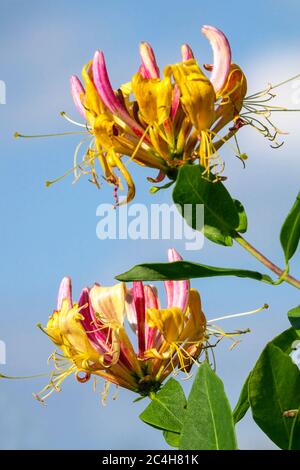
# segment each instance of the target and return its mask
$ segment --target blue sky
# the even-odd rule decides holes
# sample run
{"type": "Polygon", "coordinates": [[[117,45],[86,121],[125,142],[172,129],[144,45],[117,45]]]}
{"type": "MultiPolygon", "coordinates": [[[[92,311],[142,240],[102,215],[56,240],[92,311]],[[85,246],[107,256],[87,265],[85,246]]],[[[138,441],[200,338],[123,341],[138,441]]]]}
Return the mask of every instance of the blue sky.
{"type": "MultiPolygon", "coordinates": [[[[208,2],[110,1],[27,1],[2,0],[0,14],[0,77],[7,85],[7,105],[0,105],[1,214],[1,295],[0,338],[7,344],[7,364],[0,367],[3,373],[20,375],[47,372],[46,359],[54,348],[35,326],[39,322],[44,324],[55,305],[56,291],[62,275],[72,275],[76,295],[83,285],[90,285],[96,280],[104,284],[111,284],[115,275],[142,261],[164,261],[170,243],[183,253],[186,259],[223,266],[232,266],[265,270],[238,247],[222,248],[207,241],[200,252],[184,252],[183,241],[101,241],[96,238],[96,207],[102,202],[112,202],[112,188],[105,187],[99,192],[84,178],[73,186],[71,177],[46,190],[44,182],[62,174],[72,165],[72,158],[78,137],[59,137],[51,139],[13,140],[13,132],[33,133],[74,130],[58,115],[62,109],[76,117],[69,91],[69,75],[79,72],[98,47],[105,52],[112,82],[115,86],[128,80],[139,66],[138,45],[142,39],[152,43],[161,65],[179,60],[180,43],[190,42],[200,63],[210,61],[212,51],[200,32],[201,24],[212,24],[223,30],[230,39],[234,59],[246,72],[251,90],[256,91],[268,83],[282,80],[300,71],[299,43],[300,37],[299,24],[300,6],[298,1],[255,0],[245,3],[234,0],[208,2]]],[[[90,385],[77,384],[72,378],[64,383],[62,392],[51,397],[45,408],[33,399],[31,392],[41,390],[46,379],[19,381],[0,381],[0,449],[64,448],[135,449],[164,448],[160,434],[139,422],[138,415],[147,402],[132,403],[133,395],[121,390],[117,401],[110,400],[104,409],[90,385]]],[[[224,152],[229,189],[246,207],[249,220],[248,239],[279,264],[283,264],[278,235],[282,221],[298,191],[300,163],[297,142],[299,131],[299,116],[286,114],[278,119],[280,126],[291,132],[282,148],[276,151],[269,148],[268,143],[251,129],[242,129],[240,143],[249,156],[246,171],[227,148],[224,152]]],[[[300,302],[296,290],[286,284],[275,288],[248,280],[219,278],[192,282],[200,290],[206,315],[211,318],[256,308],[267,302],[271,309],[256,316],[227,322],[227,329],[250,327],[252,331],[233,352],[226,343],[217,352],[217,365],[232,404],[236,401],[240,388],[266,341],[287,327],[286,311],[300,302]]],[[[238,427],[240,448],[272,448],[272,444],[248,417],[238,427]]],[[[170,201],[170,193],[149,196],[148,172],[133,166],[137,189],[136,203],[170,201]]],[[[294,107],[293,98],[296,89],[287,84],[280,92],[283,104],[294,107]]],[[[299,261],[292,264],[294,276],[300,275],[299,261]]]]}

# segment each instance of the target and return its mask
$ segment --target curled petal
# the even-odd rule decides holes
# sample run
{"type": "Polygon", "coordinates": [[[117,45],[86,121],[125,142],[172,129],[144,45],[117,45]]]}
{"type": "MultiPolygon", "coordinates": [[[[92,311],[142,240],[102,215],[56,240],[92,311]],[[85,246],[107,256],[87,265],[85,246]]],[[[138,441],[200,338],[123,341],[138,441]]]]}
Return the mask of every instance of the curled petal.
{"type": "Polygon", "coordinates": [[[182,62],[183,61],[187,61],[191,59],[194,59],[194,55],[192,50],[188,44],[183,44],[181,47],[182,62]]]}
{"type": "Polygon", "coordinates": [[[71,91],[72,96],[76,107],[78,111],[83,117],[85,120],[86,118],[86,114],[85,109],[82,103],[85,97],[85,91],[81,82],[77,76],[73,75],[72,75],[70,79],[71,91]]]}
{"type": "Polygon", "coordinates": [[[226,37],[223,32],[212,26],[205,25],[202,29],[202,32],[207,38],[209,40],[213,50],[214,59],[213,68],[212,74],[210,79],[214,87],[216,93],[218,93],[223,87],[226,82],[228,76],[229,70],[231,63],[231,50],[230,45],[226,37]]]}
{"type": "Polygon", "coordinates": [[[117,205],[122,205],[127,204],[134,198],[135,194],[135,186],[130,173],[127,169],[127,168],[123,163],[120,157],[119,157],[113,152],[111,152],[110,155],[114,164],[119,170],[121,174],[124,178],[127,184],[128,189],[126,199],[121,202],[121,203],[117,202],[117,205]]]}
{"type": "Polygon", "coordinates": [[[213,69],[213,65],[211,64],[204,64],[205,71],[206,70],[212,72],[213,69]]]}
{"type": "Polygon", "coordinates": [[[57,300],[57,308],[58,312],[62,307],[62,304],[64,300],[68,300],[68,305],[71,310],[72,306],[72,287],[71,278],[69,277],[64,277],[61,282],[59,288],[57,300]]]}
{"type": "Polygon", "coordinates": [[[159,69],[157,65],[156,59],[152,47],[146,42],[142,42],[140,45],[140,54],[142,61],[142,67],[141,71],[143,75],[144,78],[153,78],[155,79],[160,77],[159,69]]]}
{"type": "Polygon", "coordinates": [[[148,177],[147,178],[148,181],[152,183],[158,183],[164,180],[165,176],[166,176],[164,171],[160,170],[156,178],[148,177]]]}

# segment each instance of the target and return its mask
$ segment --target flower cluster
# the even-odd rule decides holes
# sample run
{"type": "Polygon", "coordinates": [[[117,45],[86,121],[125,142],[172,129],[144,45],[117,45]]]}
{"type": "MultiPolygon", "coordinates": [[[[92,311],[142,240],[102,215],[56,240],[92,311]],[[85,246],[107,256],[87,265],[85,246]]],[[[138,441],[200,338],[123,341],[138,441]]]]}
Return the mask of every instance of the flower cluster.
{"type": "Polygon", "coordinates": [[[186,43],[181,47],[182,61],[172,65],[167,65],[161,75],[152,47],[144,41],[140,46],[141,66],[130,82],[123,85],[115,92],[111,86],[103,52],[97,50],[93,59],[85,65],[82,72],[84,87],[77,76],[71,76],[71,92],[78,111],[87,122],[86,127],[91,139],[82,162],[74,164],[75,176],[79,176],[78,169],[91,174],[95,183],[99,185],[94,163],[99,160],[103,170],[105,179],[117,188],[123,183],[114,170],[118,169],[128,186],[127,203],[134,197],[135,187],[127,164],[121,160],[125,156],[141,165],[160,170],[156,179],[148,178],[151,182],[161,182],[166,175],[171,179],[175,177],[178,167],[188,162],[199,161],[205,173],[213,171],[216,176],[221,172],[222,163],[217,150],[238,131],[244,123],[239,114],[242,108],[247,89],[246,78],[239,66],[231,62],[231,50],[228,40],[220,30],[211,26],[203,26],[202,31],[212,45],[214,59],[212,64],[203,67],[212,74],[208,78],[198,64],[190,47],[186,43]],[[233,124],[222,137],[219,133],[231,120],[233,124]]]}
{"type": "MultiPolygon", "coordinates": [[[[71,282],[70,278],[64,278],[61,283],[58,295],[57,308],[50,317],[47,325],[43,330],[60,350],[50,356],[55,366],[50,382],[36,397],[42,401],[54,391],[59,391],[61,383],[68,376],[74,373],[77,380],[82,383],[88,381],[92,375],[145,396],[157,391],[166,377],[176,370],[189,374],[192,364],[197,362],[206,342],[206,320],[202,310],[199,292],[190,288],[190,281],[165,281],[167,300],[167,308],[161,308],[156,289],[150,285],[145,285],[141,282],[134,282],[132,288],[127,288],[123,282],[110,287],[105,287],[95,284],[91,289],[83,288],[77,304],[72,302],[71,282]],[[126,316],[137,341],[131,341],[125,322],[126,316]]],[[[180,255],[173,249],[169,249],[169,262],[180,260],[180,255]]]]}

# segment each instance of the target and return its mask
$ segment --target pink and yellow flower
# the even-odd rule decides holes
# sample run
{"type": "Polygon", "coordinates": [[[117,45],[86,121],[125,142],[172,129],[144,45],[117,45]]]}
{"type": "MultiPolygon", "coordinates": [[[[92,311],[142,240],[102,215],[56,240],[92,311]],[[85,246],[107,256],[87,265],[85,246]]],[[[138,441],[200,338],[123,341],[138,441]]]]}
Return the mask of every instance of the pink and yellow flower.
{"type": "MultiPolygon", "coordinates": [[[[123,282],[107,288],[96,283],[91,289],[83,288],[77,303],[73,303],[71,282],[70,278],[64,278],[60,285],[56,309],[50,317],[47,325],[43,330],[59,349],[51,356],[56,370],[52,373],[50,383],[36,396],[42,401],[54,391],[59,391],[62,382],[68,375],[74,375],[79,382],[86,382],[93,376],[102,378],[106,381],[133,391],[143,396],[157,391],[166,377],[176,370],[188,374],[193,364],[197,362],[206,341],[206,320],[201,307],[200,294],[190,287],[189,281],[166,281],[167,307],[162,309],[155,287],[134,281],[132,288],[127,288],[123,282]],[[126,322],[134,332],[130,336],[126,322]]],[[[169,261],[176,261],[182,259],[174,249],[169,249],[169,261]]]]}
{"type": "Polygon", "coordinates": [[[148,43],[142,42],[140,46],[141,65],[130,81],[115,91],[110,83],[103,51],[96,51],[93,59],[84,66],[82,73],[84,86],[76,75],[71,77],[71,90],[75,105],[81,115],[87,122],[86,126],[91,136],[91,141],[84,159],[79,168],[90,168],[94,182],[98,183],[94,166],[98,159],[102,167],[106,180],[116,186],[121,186],[121,179],[118,175],[117,169],[128,185],[127,202],[134,198],[135,188],[131,175],[122,157],[126,156],[140,165],[158,169],[159,173],[156,179],[148,178],[152,181],[161,181],[166,174],[172,179],[181,165],[188,162],[199,161],[206,173],[217,167],[219,160],[218,149],[238,131],[239,125],[221,137],[219,133],[230,121],[239,122],[239,114],[247,88],[246,78],[239,67],[231,63],[231,50],[228,40],[220,30],[211,26],[203,26],[202,31],[210,42],[213,50],[213,65],[205,66],[211,73],[210,78],[206,76],[195,59],[191,47],[184,43],[181,50],[182,61],[176,64],[166,66],[161,75],[153,50],[148,43]]]}

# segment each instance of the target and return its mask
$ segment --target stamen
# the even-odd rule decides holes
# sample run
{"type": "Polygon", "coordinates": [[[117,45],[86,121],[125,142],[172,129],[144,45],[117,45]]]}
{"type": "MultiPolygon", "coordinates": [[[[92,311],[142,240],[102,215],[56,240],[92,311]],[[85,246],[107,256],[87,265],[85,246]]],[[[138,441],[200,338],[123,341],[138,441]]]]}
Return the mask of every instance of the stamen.
{"type": "Polygon", "coordinates": [[[127,166],[131,161],[133,161],[138,152],[138,151],[143,143],[144,139],[145,139],[148,132],[150,128],[150,124],[149,124],[143,133],[135,149],[130,158],[126,161],[125,165],[127,166]]]}
{"type": "Polygon", "coordinates": [[[106,380],[104,384],[104,388],[102,392],[101,393],[101,400],[102,406],[106,406],[106,403],[109,391],[110,384],[111,383],[106,380]]]}
{"type": "Polygon", "coordinates": [[[77,181],[80,177],[80,176],[77,172],[78,165],[77,164],[77,157],[80,149],[82,145],[86,142],[91,139],[90,135],[89,137],[87,137],[81,141],[79,143],[76,147],[73,159],[73,164],[75,181],[77,181]]]}
{"type": "Polygon", "coordinates": [[[14,138],[40,138],[53,137],[71,135],[86,134],[85,132],[79,131],[75,131],[77,132],[72,132],[56,133],[46,134],[28,135],[20,134],[19,132],[15,132],[14,134],[14,138]]]}
{"type": "Polygon", "coordinates": [[[227,319],[240,317],[250,315],[261,312],[261,311],[269,308],[269,306],[268,304],[264,304],[263,306],[257,309],[250,311],[247,312],[230,315],[220,317],[213,319],[207,321],[207,323],[213,323],[222,320],[227,319]]]}
{"type": "MultiPolygon", "coordinates": [[[[58,182],[70,174],[74,172],[75,172],[76,168],[80,168],[81,170],[81,165],[87,164],[87,162],[83,159],[81,163],[77,164],[75,168],[74,166],[61,176],[55,179],[50,181],[48,179],[45,183],[46,187],[48,187],[57,182],[58,182]]],[[[88,162],[88,164],[91,164],[91,162],[88,162]]]]}
{"type": "MultiPolygon", "coordinates": [[[[64,118],[69,122],[80,127],[87,128],[87,124],[83,124],[76,121],[69,117],[66,112],[62,111],[61,113],[60,111],[60,115],[64,118]]],[[[91,129],[91,128],[89,125],[88,127],[91,129]]]]}

